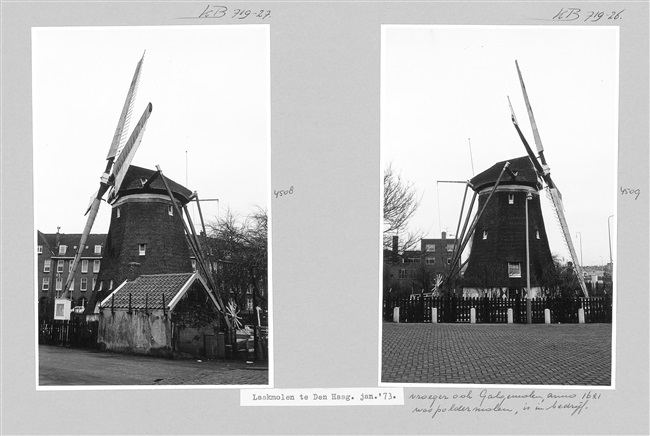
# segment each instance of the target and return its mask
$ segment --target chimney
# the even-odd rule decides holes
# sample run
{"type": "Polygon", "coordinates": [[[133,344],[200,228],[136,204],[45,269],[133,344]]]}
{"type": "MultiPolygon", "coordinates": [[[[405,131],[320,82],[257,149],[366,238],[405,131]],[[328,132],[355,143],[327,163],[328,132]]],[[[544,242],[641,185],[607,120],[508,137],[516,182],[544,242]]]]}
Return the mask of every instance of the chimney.
{"type": "Polygon", "coordinates": [[[444,230],[442,233],[442,239],[446,239],[447,234],[444,230]]]}
{"type": "Polygon", "coordinates": [[[127,280],[130,281],[134,281],[140,274],[140,268],[141,264],[137,262],[130,262],[127,276],[127,280]]]}
{"type": "Polygon", "coordinates": [[[55,248],[56,246],[57,250],[60,244],[60,226],[58,226],[57,229],[55,244],[55,248]]]}
{"type": "Polygon", "coordinates": [[[398,236],[396,235],[394,235],[392,239],[392,251],[393,259],[392,257],[393,262],[397,262],[398,260],[398,236]]]}

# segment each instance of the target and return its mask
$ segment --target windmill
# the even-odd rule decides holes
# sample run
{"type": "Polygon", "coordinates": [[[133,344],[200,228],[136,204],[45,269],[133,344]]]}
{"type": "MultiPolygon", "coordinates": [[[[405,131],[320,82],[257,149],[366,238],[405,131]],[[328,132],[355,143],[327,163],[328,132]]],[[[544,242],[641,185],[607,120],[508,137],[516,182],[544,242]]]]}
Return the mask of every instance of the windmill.
{"type": "Polygon", "coordinates": [[[563,238],[568,248],[581,288],[584,297],[589,297],[588,292],[584,281],[584,277],[571,237],[564,210],[561,193],[552,179],[550,169],[545,159],[543,146],[535,120],[521,72],[517,61],[515,61],[516,67],[530,122],[533,132],[534,140],[539,156],[535,156],[531,148],[520,129],[515,114],[510,104],[512,122],[535,168],[535,170],[540,181],[545,183],[545,188],[553,210],[557,217],[562,232],[563,238]]]}
{"type": "MultiPolygon", "coordinates": [[[[140,275],[193,272],[190,250],[194,253],[198,269],[210,285],[208,291],[215,299],[219,310],[229,328],[229,321],[225,315],[225,308],[219,296],[211,269],[191,225],[185,224],[185,219],[191,220],[185,206],[197,195],[185,187],[163,176],[161,170],[155,171],[131,165],[135,153],[141,141],[152,107],[150,102],[128,141],[121,147],[130,116],[142,68],[144,54],[137,65],[108,155],[106,168],[102,176],[99,191],[94,195],[88,211],[88,219],[71,268],[74,272],[103,197],[108,192],[107,201],[112,207],[110,224],[97,281],[86,309],[88,315],[94,313],[97,305],[109,293],[126,280],[133,280],[140,275]],[[181,206],[186,213],[184,218],[181,206]]],[[[63,297],[74,278],[72,272],[66,282],[63,297]]]]}

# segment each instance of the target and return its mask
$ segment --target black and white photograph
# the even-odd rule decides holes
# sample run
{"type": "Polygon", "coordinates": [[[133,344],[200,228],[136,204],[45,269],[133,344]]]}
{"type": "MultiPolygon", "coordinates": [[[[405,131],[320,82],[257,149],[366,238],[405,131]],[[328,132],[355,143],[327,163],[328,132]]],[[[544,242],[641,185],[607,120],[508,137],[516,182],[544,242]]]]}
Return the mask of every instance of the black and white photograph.
{"type": "Polygon", "coordinates": [[[383,181],[381,280],[381,384],[416,384],[613,387],[616,258],[613,246],[616,216],[618,129],[618,31],[614,28],[593,28],[533,26],[382,26],[381,109],[381,157],[383,181]]]}
{"type": "Polygon", "coordinates": [[[37,385],[39,389],[60,388],[183,386],[202,387],[267,386],[272,384],[269,181],[270,177],[270,47],[268,25],[244,26],[40,27],[32,28],[35,241],[37,348],[37,385]]]}

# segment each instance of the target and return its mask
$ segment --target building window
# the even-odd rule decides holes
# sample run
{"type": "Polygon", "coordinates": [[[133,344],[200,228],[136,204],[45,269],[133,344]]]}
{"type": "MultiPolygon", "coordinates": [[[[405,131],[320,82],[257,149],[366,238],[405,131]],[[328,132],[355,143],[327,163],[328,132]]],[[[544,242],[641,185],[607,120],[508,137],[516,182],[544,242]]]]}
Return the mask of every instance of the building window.
{"type": "Polygon", "coordinates": [[[100,270],[100,260],[94,260],[93,263],[93,273],[98,273],[100,270]]]}
{"type": "Polygon", "coordinates": [[[87,289],[87,278],[84,277],[80,279],[80,290],[82,291],[86,291],[87,289]]]}
{"type": "Polygon", "coordinates": [[[408,258],[408,263],[412,263],[419,264],[420,262],[420,258],[418,257],[411,257],[413,258],[408,258]]]}
{"type": "Polygon", "coordinates": [[[103,289],[103,281],[101,281],[100,280],[99,285],[98,291],[102,291],[103,289]]]}
{"type": "Polygon", "coordinates": [[[197,267],[196,261],[197,260],[193,259],[191,261],[193,271],[196,271],[197,267]]]}
{"type": "Polygon", "coordinates": [[[416,276],[417,270],[413,269],[412,269],[410,273],[410,277],[413,279],[417,277],[416,276]]]}
{"type": "Polygon", "coordinates": [[[94,290],[96,286],[96,279],[94,276],[92,280],[92,285],[91,289],[94,290]]]}
{"type": "Polygon", "coordinates": [[[510,278],[520,278],[521,276],[521,263],[517,262],[509,262],[508,265],[508,274],[510,278]]]}
{"type": "Polygon", "coordinates": [[[488,233],[485,229],[485,231],[483,231],[483,240],[487,240],[488,238],[488,233]]]}
{"type": "Polygon", "coordinates": [[[121,214],[121,210],[120,207],[117,207],[116,212],[116,217],[119,218],[120,218],[121,214]]]}
{"type": "Polygon", "coordinates": [[[59,248],[59,255],[65,255],[67,250],[67,245],[60,245],[59,248]]]}
{"type": "Polygon", "coordinates": [[[71,272],[72,271],[73,263],[74,263],[73,260],[70,260],[68,264],[68,272],[71,272]]]}
{"type": "Polygon", "coordinates": [[[425,251],[428,252],[435,252],[435,244],[426,244],[425,247],[425,251]]]}
{"type": "Polygon", "coordinates": [[[58,260],[57,263],[57,273],[62,273],[64,269],[64,260],[58,260]]]}
{"type": "Polygon", "coordinates": [[[81,273],[87,273],[88,271],[88,260],[82,260],[81,273]]]}
{"type": "Polygon", "coordinates": [[[540,239],[540,235],[539,230],[536,230],[536,239],[540,240],[538,239],[540,239]]]}
{"type": "Polygon", "coordinates": [[[69,290],[72,291],[74,290],[74,281],[73,279],[70,283],[69,290]]]}
{"type": "Polygon", "coordinates": [[[452,244],[448,244],[446,247],[446,251],[449,252],[453,252],[454,248],[454,245],[452,244]]]}
{"type": "Polygon", "coordinates": [[[50,272],[51,264],[51,260],[48,259],[44,261],[44,267],[43,272],[47,273],[50,272]]]}
{"type": "Polygon", "coordinates": [[[448,257],[447,260],[447,264],[451,264],[451,257],[448,257]]]}
{"type": "Polygon", "coordinates": [[[425,257],[425,264],[430,265],[436,264],[435,263],[435,258],[431,257],[427,257],[426,259],[425,257]]]}
{"type": "Polygon", "coordinates": [[[94,248],[94,254],[99,255],[101,254],[101,250],[102,246],[100,245],[95,245],[94,248]]]}
{"type": "Polygon", "coordinates": [[[139,244],[139,255],[141,255],[141,256],[146,254],[146,244],[139,244]]]}
{"type": "Polygon", "coordinates": [[[63,286],[62,278],[57,276],[55,284],[56,288],[54,288],[58,291],[61,291],[63,286]]]}
{"type": "Polygon", "coordinates": [[[406,269],[401,269],[399,270],[399,274],[398,278],[400,279],[404,279],[408,277],[407,276],[406,269]]]}
{"type": "Polygon", "coordinates": [[[508,203],[510,204],[514,204],[514,194],[508,194],[508,203]]]}
{"type": "Polygon", "coordinates": [[[37,252],[38,254],[42,254],[43,250],[43,246],[42,245],[38,245],[37,248],[37,252]]]}
{"type": "Polygon", "coordinates": [[[168,215],[172,216],[174,215],[174,211],[173,206],[169,205],[168,208],[168,215]]]}
{"type": "Polygon", "coordinates": [[[44,277],[42,281],[42,290],[45,291],[49,290],[49,277],[44,277]]]}
{"type": "Polygon", "coordinates": [[[113,281],[112,278],[109,282],[109,286],[108,290],[112,290],[113,288],[113,281]]]}

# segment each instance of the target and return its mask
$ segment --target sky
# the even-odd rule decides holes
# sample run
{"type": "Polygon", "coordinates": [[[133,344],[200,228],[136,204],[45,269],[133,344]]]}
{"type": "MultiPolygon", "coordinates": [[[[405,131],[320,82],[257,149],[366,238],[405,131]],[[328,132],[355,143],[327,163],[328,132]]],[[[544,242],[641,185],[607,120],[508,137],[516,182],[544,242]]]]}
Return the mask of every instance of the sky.
{"type": "MultiPolygon", "coordinates": [[[[603,265],[609,261],[608,218],[616,213],[618,129],[618,33],[615,27],[531,26],[382,26],[381,104],[381,160],[384,167],[389,163],[415,186],[421,201],[416,216],[410,221],[410,230],[421,230],[430,237],[439,238],[441,231],[456,232],[464,191],[464,184],[437,183],[445,180],[466,181],[498,162],[527,155],[510,118],[509,96],[520,126],[529,143],[534,147],[534,141],[514,61],[519,63],[553,180],[562,193],[566,217],[576,251],[582,265],[603,265]]],[[[552,253],[570,261],[570,255],[546,197],[542,195],[543,213],[552,253]]],[[[611,221],[612,251],[615,247],[615,219],[611,221]]]]}
{"type": "MultiPolygon", "coordinates": [[[[143,138],[132,164],[154,170],[159,164],[164,175],[198,193],[199,198],[220,200],[202,202],[201,209],[207,222],[229,210],[243,217],[259,207],[268,208],[270,155],[270,50],[268,26],[219,26],[86,27],[34,28],[32,34],[35,207],[37,230],[53,234],[60,225],[62,233],[82,233],[86,220],[85,213],[106,164],[106,157],[137,63],[146,50],[142,72],[133,110],[129,134],[150,101],[153,107],[143,138]]],[[[107,233],[110,221],[110,207],[103,201],[93,228],[92,233],[107,233]]],[[[198,212],[192,207],[193,222],[198,225],[198,212]]]]}

